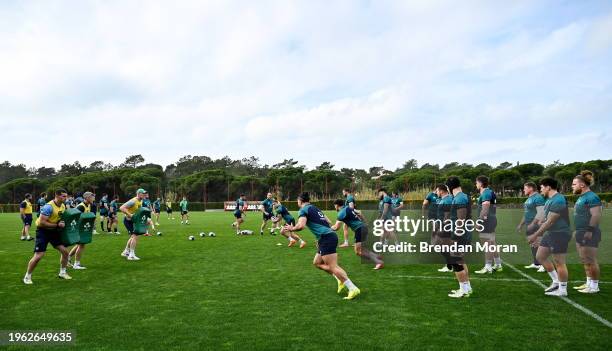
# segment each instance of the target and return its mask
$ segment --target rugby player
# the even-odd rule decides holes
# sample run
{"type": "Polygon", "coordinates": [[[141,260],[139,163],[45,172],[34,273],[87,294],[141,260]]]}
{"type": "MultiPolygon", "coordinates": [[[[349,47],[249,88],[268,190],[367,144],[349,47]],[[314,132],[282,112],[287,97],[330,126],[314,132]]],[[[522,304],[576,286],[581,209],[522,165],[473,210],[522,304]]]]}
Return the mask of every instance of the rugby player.
{"type": "Polygon", "coordinates": [[[118,195],[114,195],[113,200],[110,202],[108,216],[109,223],[108,228],[110,234],[111,230],[117,235],[119,235],[118,228],[118,217],[119,207],[118,200],[119,202],[119,197],[118,195]]]}
{"type": "Polygon", "coordinates": [[[171,218],[172,214],[172,201],[171,203],[170,199],[167,199],[165,203],[166,207],[167,218],[170,219],[174,219],[174,217],[171,218]]]}
{"type": "MultiPolygon", "coordinates": [[[[386,188],[381,188],[377,191],[379,195],[379,204],[378,208],[379,212],[379,217],[377,219],[387,221],[393,220],[392,201],[390,196],[388,196],[386,188]]],[[[396,245],[398,241],[394,230],[390,231],[385,230],[380,239],[384,244],[388,243],[389,239],[393,239],[396,245]]]]}
{"type": "MultiPolygon", "coordinates": [[[[536,183],[531,182],[524,183],[523,191],[527,198],[523,205],[524,209],[524,215],[517,227],[517,231],[520,232],[524,226],[526,231],[526,235],[528,236],[534,233],[538,228],[544,217],[544,210],[545,200],[543,196],[538,192],[536,183]]],[[[531,246],[533,261],[530,265],[523,267],[527,269],[537,269],[538,272],[546,272],[543,266],[538,261],[536,257],[537,250],[537,246],[531,246]]]]}
{"type": "Polygon", "coordinates": [[[110,220],[108,216],[109,209],[108,202],[109,204],[108,198],[108,194],[104,193],[103,193],[101,198],[100,201],[100,225],[102,232],[106,231],[104,225],[107,224],[107,228],[108,232],[111,232],[110,227],[110,220]]]}
{"type": "Polygon", "coordinates": [[[26,193],[24,199],[20,204],[19,209],[20,207],[20,216],[23,224],[23,228],[22,228],[20,240],[23,241],[30,241],[34,239],[30,235],[29,231],[32,223],[32,206],[31,202],[32,198],[31,194],[26,193]]]}
{"type": "MultiPolygon", "coordinates": [[[[78,243],[70,250],[68,258],[68,265],[77,270],[83,270],[87,268],[83,266],[82,267],[81,262],[82,254],[85,249],[85,244],[81,243],[78,243]],[[72,257],[75,257],[75,261],[74,264],[71,264],[72,257]]],[[[95,195],[90,192],[85,192],[83,195],[83,201],[75,207],[82,213],[87,213],[91,212],[91,208],[94,203],[95,199],[95,195]]]]}
{"type": "Polygon", "coordinates": [[[42,207],[46,205],[47,201],[46,199],[47,195],[44,191],[43,193],[41,193],[39,198],[37,201],[37,217],[41,216],[40,215],[40,211],[42,208],[42,207]]]}
{"type": "MultiPolygon", "coordinates": [[[[266,226],[269,220],[271,220],[273,215],[273,197],[272,193],[267,193],[266,199],[265,199],[261,202],[260,209],[261,213],[262,211],[262,216],[263,220],[261,225],[260,228],[260,235],[264,235],[264,229],[266,226]]],[[[270,234],[274,234],[273,230],[270,234]]]]}
{"type": "Polygon", "coordinates": [[[239,197],[236,201],[235,209],[233,213],[235,220],[232,224],[232,227],[235,227],[237,232],[236,234],[239,235],[241,234],[240,226],[244,221],[244,215],[243,213],[246,208],[245,195],[241,193],[239,197]]]}
{"type": "Polygon", "coordinates": [[[400,215],[401,211],[404,207],[404,203],[402,198],[398,192],[392,192],[391,200],[392,202],[392,208],[393,216],[397,217],[400,215]]]}
{"type": "MultiPolygon", "coordinates": [[[[356,207],[355,197],[351,190],[345,187],[342,191],[343,196],[345,197],[344,206],[351,207],[349,208],[355,209],[356,207]]],[[[349,230],[349,226],[345,223],[343,223],[343,236],[344,240],[342,244],[338,247],[342,248],[349,247],[349,242],[348,238],[349,230]]]]}
{"type": "MultiPolygon", "coordinates": [[[[444,224],[450,219],[450,215],[453,198],[445,184],[438,184],[435,190],[436,194],[436,219],[440,220],[440,226],[435,228],[434,228],[432,236],[432,244],[441,244],[445,243],[450,244],[451,232],[444,230],[444,224]]],[[[438,272],[454,272],[446,263],[442,268],[438,269],[438,272]]]]}
{"type": "Polygon", "coordinates": [[[188,204],[188,202],[185,196],[184,195],[181,202],[180,200],[179,206],[181,210],[181,224],[185,224],[188,225],[189,223],[188,204]]]}
{"type": "Polygon", "coordinates": [[[437,189],[434,189],[434,191],[429,192],[425,198],[422,205],[422,218],[435,219],[437,218],[437,211],[436,204],[439,197],[437,194],[437,189]]]}
{"type": "Polygon", "coordinates": [[[155,217],[155,225],[161,225],[159,224],[159,220],[161,209],[161,199],[158,197],[153,203],[153,213],[155,217]]]}
{"type": "MultiPolygon", "coordinates": [[[[489,181],[488,177],[481,175],[476,178],[476,187],[480,194],[478,198],[478,220],[482,221],[483,229],[479,234],[480,243],[484,245],[489,244],[485,247],[496,247],[495,230],[497,225],[496,210],[496,195],[489,187],[489,181]]],[[[476,274],[489,274],[493,272],[500,272],[503,270],[501,258],[499,252],[491,252],[488,249],[485,253],[485,266],[480,270],[475,271],[476,274]]]]}
{"type": "MultiPolygon", "coordinates": [[[[294,218],[285,206],[281,204],[279,200],[275,199],[273,201],[273,207],[276,212],[276,216],[282,218],[286,225],[295,225],[296,223],[294,218]]],[[[288,247],[294,246],[299,240],[300,246],[298,247],[303,248],[306,246],[306,242],[296,233],[290,232],[283,232],[281,229],[281,235],[285,236],[289,241],[288,247]]]]}
{"type": "MultiPolygon", "coordinates": [[[[471,206],[469,198],[462,190],[459,178],[451,175],[447,180],[446,184],[453,197],[450,210],[450,219],[453,224],[453,231],[450,238],[452,243],[456,243],[460,246],[466,246],[471,244],[471,232],[467,231],[465,225],[465,221],[471,218],[471,206]]],[[[472,293],[472,288],[469,279],[468,265],[464,263],[463,252],[458,251],[447,254],[448,260],[449,268],[453,270],[459,283],[459,290],[452,290],[448,296],[454,298],[462,298],[469,297],[472,293]]]]}
{"type": "Polygon", "coordinates": [[[136,196],[120,206],[119,210],[125,215],[123,223],[126,228],[128,232],[129,238],[127,242],[124,250],[120,255],[132,261],[141,259],[135,255],[135,252],[138,241],[139,234],[134,233],[132,217],[142,205],[142,203],[145,198],[147,194],[146,190],[141,188],[136,191],[136,196]]]}

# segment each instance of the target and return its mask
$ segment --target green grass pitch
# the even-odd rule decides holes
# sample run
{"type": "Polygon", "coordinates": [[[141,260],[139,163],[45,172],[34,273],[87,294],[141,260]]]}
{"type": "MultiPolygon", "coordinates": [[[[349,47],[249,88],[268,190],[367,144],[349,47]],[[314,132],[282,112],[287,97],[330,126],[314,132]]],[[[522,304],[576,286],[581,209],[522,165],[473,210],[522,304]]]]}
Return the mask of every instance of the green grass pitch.
{"type": "MultiPolygon", "coordinates": [[[[457,286],[451,275],[436,272],[439,265],[391,265],[374,272],[371,265],[361,263],[350,249],[340,249],[340,262],[363,293],[354,301],[344,301],[336,292],[336,280],[311,265],[315,249],[312,234],[305,230],[302,235],[310,245],[304,249],[286,247],[286,240],[278,235],[236,237],[230,225],[233,219],[230,212],[191,212],[191,226],[180,225],[179,219],[169,220],[162,213],[160,237],[142,237],[136,252],[142,261],[130,262],[120,256],[127,237],[120,221],[121,236],[98,234],[84,254],[83,263],[89,269],[82,271],[69,271],[74,280],[66,281],[57,278],[59,254],[51,248],[33,275],[34,286],[21,283],[34,243],[18,241],[20,222],[17,214],[0,214],[0,330],[30,330],[47,329],[76,331],[76,349],[85,350],[243,350],[254,349],[277,350],[362,349],[409,350],[526,349],[537,350],[608,349],[612,338],[612,329],[558,298],[544,296],[541,288],[508,268],[485,279],[471,275],[475,294],[468,299],[454,300],[445,295],[457,286]],[[202,231],[218,233],[215,238],[197,236],[202,231]],[[195,241],[187,241],[188,235],[196,235],[195,241]]],[[[612,320],[611,265],[602,265],[601,293],[586,296],[570,290],[570,299],[608,320],[612,320]]],[[[244,228],[258,232],[261,215],[249,212],[244,228]]],[[[570,281],[585,279],[580,265],[570,265],[570,281]]],[[[512,232],[516,223],[500,217],[498,232],[512,232]]],[[[548,275],[529,271],[530,275],[548,284],[548,275]]],[[[602,228],[604,241],[612,229],[607,219],[602,228]]],[[[8,349],[46,349],[40,346],[12,346],[8,349]]]]}

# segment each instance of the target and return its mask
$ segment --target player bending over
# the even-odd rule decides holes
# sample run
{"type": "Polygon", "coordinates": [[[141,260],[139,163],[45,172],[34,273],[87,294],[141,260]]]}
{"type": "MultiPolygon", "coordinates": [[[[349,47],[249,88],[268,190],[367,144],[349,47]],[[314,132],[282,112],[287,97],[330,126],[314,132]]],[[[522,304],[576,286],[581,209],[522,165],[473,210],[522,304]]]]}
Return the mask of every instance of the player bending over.
{"type": "MultiPolygon", "coordinates": [[[[281,204],[279,200],[275,199],[273,202],[273,207],[276,211],[277,217],[282,218],[286,225],[290,225],[292,226],[296,224],[294,217],[293,217],[285,206],[281,204]]],[[[281,235],[285,236],[289,241],[288,247],[294,246],[298,240],[300,244],[299,248],[304,248],[306,245],[306,243],[297,233],[284,231],[281,230],[281,235]]]]}
{"type": "Polygon", "coordinates": [[[139,234],[134,233],[134,229],[132,219],[132,217],[138,210],[142,205],[147,193],[144,189],[141,188],[136,191],[136,196],[125,203],[120,207],[120,211],[125,214],[124,221],[124,225],[128,232],[129,238],[127,242],[124,250],[121,255],[131,261],[140,260],[140,258],[135,255],[135,252],[138,241],[139,234]]]}
{"type": "MultiPolygon", "coordinates": [[[[83,252],[85,249],[85,244],[81,243],[78,243],[70,250],[68,258],[68,265],[77,270],[83,270],[87,268],[81,265],[81,260],[83,252]],[[72,257],[75,257],[75,261],[73,265],[71,262],[72,257]]],[[[87,213],[91,212],[91,207],[95,200],[95,195],[90,192],[85,192],[83,195],[83,201],[76,206],[76,209],[83,213],[87,213]]]]}

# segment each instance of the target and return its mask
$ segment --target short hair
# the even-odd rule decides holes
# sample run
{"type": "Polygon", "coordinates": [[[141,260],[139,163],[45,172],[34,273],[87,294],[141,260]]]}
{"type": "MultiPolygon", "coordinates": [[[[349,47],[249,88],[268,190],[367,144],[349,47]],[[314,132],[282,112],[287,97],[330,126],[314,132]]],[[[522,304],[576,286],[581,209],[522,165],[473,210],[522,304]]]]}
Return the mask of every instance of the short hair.
{"type": "Polygon", "coordinates": [[[447,193],[449,192],[448,187],[444,184],[439,184],[434,188],[440,191],[447,192],[447,193]]]}
{"type": "Polygon", "coordinates": [[[544,186],[548,186],[555,190],[559,189],[558,188],[558,181],[551,177],[544,177],[540,182],[541,185],[544,186]]]}
{"type": "Polygon", "coordinates": [[[308,192],[302,192],[297,198],[303,202],[310,202],[310,196],[308,192]]]}
{"type": "Polygon", "coordinates": [[[41,194],[40,192],[40,197],[46,197],[47,193],[46,195],[46,192],[42,192],[41,194]]]}
{"type": "Polygon", "coordinates": [[[114,199],[119,199],[119,195],[115,194],[114,197],[114,199]]]}
{"type": "Polygon", "coordinates": [[[579,175],[578,175],[573,179],[577,179],[582,182],[588,186],[591,186],[594,182],[594,176],[592,172],[587,170],[583,170],[585,171],[581,171],[579,175]]]}
{"type": "Polygon", "coordinates": [[[344,200],[340,199],[337,199],[334,201],[334,205],[343,206],[344,206],[344,200]]]}
{"type": "Polygon", "coordinates": [[[342,190],[346,192],[350,192],[352,191],[348,188],[343,188],[342,190]]]}
{"type": "Polygon", "coordinates": [[[448,186],[449,192],[456,188],[461,186],[461,183],[459,178],[455,176],[451,176],[447,179],[446,184],[447,188],[448,186]]]}
{"type": "Polygon", "coordinates": [[[396,191],[394,191],[393,190],[392,195],[398,195],[400,194],[396,191]]]}
{"type": "Polygon", "coordinates": [[[242,193],[238,196],[243,197],[246,195],[243,193],[242,193]]]}
{"type": "Polygon", "coordinates": [[[58,196],[59,196],[63,194],[67,194],[67,191],[65,189],[59,188],[61,189],[57,189],[55,192],[55,195],[58,196]]]}
{"type": "Polygon", "coordinates": [[[27,198],[32,196],[30,193],[26,193],[24,197],[27,198]]]}
{"type": "Polygon", "coordinates": [[[377,192],[382,192],[380,191],[387,193],[387,192],[386,188],[382,187],[378,189],[377,192]]]}
{"type": "Polygon", "coordinates": [[[489,178],[483,175],[481,175],[476,178],[476,181],[481,183],[484,187],[488,187],[489,183],[489,178]]]}
{"type": "Polygon", "coordinates": [[[532,188],[533,190],[537,190],[537,185],[533,182],[529,181],[529,182],[524,183],[524,187],[525,186],[532,188]]]}

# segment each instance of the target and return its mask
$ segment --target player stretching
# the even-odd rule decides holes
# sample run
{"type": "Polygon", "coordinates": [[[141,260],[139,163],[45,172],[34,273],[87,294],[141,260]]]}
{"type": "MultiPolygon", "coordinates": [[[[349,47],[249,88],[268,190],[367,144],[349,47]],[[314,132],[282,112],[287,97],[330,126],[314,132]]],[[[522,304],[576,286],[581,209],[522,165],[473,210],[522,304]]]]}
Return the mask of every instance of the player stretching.
{"type": "Polygon", "coordinates": [[[293,232],[300,231],[307,226],[317,239],[317,246],[318,250],[314,258],[313,263],[316,267],[327,272],[336,278],[338,285],[338,293],[341,293],[345,287],[349,289],[348,296],[343,299],[352,300],[359,295],[360,291],[354,283],[349,279],[347,274],[338,264],[338,259],[336,249],[338,242],[338,238],[336,234],[330,227],[330,221],[321,211],[310,203],[309,193],[305,192],[298,197],[299,217],[297,224],[293,226],[287,224],[281,231],[288,232],[293,232]]]}
{"type": "Polygon", "coordinates": [[[109,233],[111,232],[110,227],[110,219],[108,216],[109,208],[108,203],[109,203],[108,199],[108,195],[104,192],[103,194],[100,201],[100,221],[101,231],[104,232],[105,230],[104,226],[105,222],[107,225],[107,229],[109,233]]]}
{"type": "Polygon", "coordinates": [[[245,195],[243,194],[242,193],[236,201],[235,208],[233,214],[236,219],[232,224],[233,225],[231,226],[236,228],[236,234],[240,236],[241,232],[240,226],[244,221],[244,215],[243,213],[246,208],[245,195]]]}
{"type": "MultiPolygon", "coordinates": [[[[496,195],[489,187],[489,181],[488,177],[481,175],[476,178],[476,188],[479,190],[480,194],[478,198],[478,218],[481,222],[484,228],[479,234],[480,242],[484,245],[488,243],[489,248],[496,247],[495,230],[497,225],[496,210],[496,195]]],[[[489,252],[492,250],[486,250],[485,255],[485,266],[480,270],[474,272],[477,274],[489,274],[493,272],[499,272],[503,271],[501,258],[499,252],[489,252]]]]}
{"type": "MultiPolygon", "coordinates": [[[[68,258],[68,266],[72,266],[72,268],[78,270],[83,270],[87,268],[83,266],[80,263],[82,256],[82,254],[85,249],[85,244],[78,243],[70,250],[68,258]],[[71,259],[74,255],[75,259],[75,263],[71,265],[71,259]]],[[[83,195],[83,201],[75,207],[82,213],[86,213],[91,212],[91,207],[95,200],[95,195],[90,192],[85,192],[83,195]]]]}
{"type": "Polygon", "coordinates": [[[583,171],[573,179],[572,186],[573,193],[580,196],[575,203],[574,212],[575,234],[577,249],[584,266],[587,282],[579,286],[573,287],[582,293],[599,293],[599,284],[600,271],[597,259],[598,245],[601,239],[601,231],[599,227],[602,214],[602,204],[600,198],[589,188],[594,182],[593,172],[588,171],[583,171]]]}
{"type": "Polygon", "coordinates": [[[118,220],[119,204],[118,206],[119,196],[115,195],[110,203],[108,215],[109,222],[108,229],[110,234],[111,230],[117,235],[119,235],[118,228],[118,220]]]}
{"type": "Polygon", "coordinates": [[[179,206],[181,210],[181,224],[183,224],[183,223],[187,225],[189,224],[188,203],[186,198],[184,195],[181,202],[180,200],[179,206]]]}
{"type": "Polygon", "coordinates": [[[138,210],[142,206],[142,202],[145,198],[147,193],[144,189],[141,188],[136,191],[136,196],[125,203],[120,207],[120,211],[125,214],[124,221],[124,225],[128,232],[129,238],[127,242],[124,250],[120,256],[127,257],[127,260],[141,260],[135,254],[135,250],[137,245],[138,239],[139,234],[134,233],[132,217],[138,210]]]}
{"type": "Polygon", "coordinates": [[[542,236],[536,256],[538,260],[544,267],[552,280],[552,284],[544,290],[546,295],[555,296],[567,296],[568,271],[565,262],[568,244],[571,239],[571,235],[569,225],[569,215],[566,198],[558,192],[558,183],[554,178],[547,177],[541,180],[541,192],[547,199],[544,209],[545,218],[543,223],[537,231],[528,237],[529,244],[537,245],[539,237],[542,236]],[[548,259],[552,254],[554,265],[548,259]]]}
{"type": "Polygon", "coordinates": [[[61,253],[59,278],[66,279],[72,279],[66,272],[69,252],[63,244],[61,240],[60,231],[65,225],[61,218],[63,213],[66,209],[64,202],[67,197],[67,192],[62,189],[55,191],[55,197],[41,208],[40,215],[36,222],[36,239],[35,243],[34,254],[28,264],[27,271],[23,279],[24,284],[32,284],[31,276],[38,263],[45,254],[47,247],[49,243],[61,253]]]}
{"type": "Polygon", "coordinates": [[[32,223],[32,212],[33,214],[31,201],[32,197],[31,194],[27,193],[24,199],[20,204],[20,216],[22,220],[23,224],[23,228],[22,228],[20,240],[25,241],[25,240],[29,241],[33,240],[29,233],[30,228],[32,223]]]}
{"type": "Polygon", "coordinates": [[[348,225],[353,231],[355,235],[355,241],[354,252],[362,258],[370,260],[375,263],[374,269],[377,270],[384,268],[384,263],[382,259],[375,254],[364,247],[362,243],[367,241],[368,229],[365,223],[365,220],[359,211],[344,205],[345,202],[341,199],[339,199],[334,202],[334,207],[338,213],[336,223],[330,228],[336,232],[342,224],[348,225]]]}
{"type": "MultiPolygon", "coordinates": [[[[352,192],[348,188],[344,188],[342,191],[343,196],[345,197],[344,206],[354,209],[356,208],[356,205],[355,198],[352,192]]],[[[343,225],[343,234],[344,242],[338,247],[342,248],[349,247],[348,235],[349,233],[349,227],[345,222],[343,225]]]]}
{"type": "MultiPolygon", "coordinates": [[[[450,218],[453,224],[453,230],[451,234],[451,241],[459,246],[468,246],[471,242],[471,232],[467,231],[465,225],[465,221],[471,218],[471,208],[469,198],[462,190],[459,178],[453,176],[448,178],[447,182],[447,186],[453,196],[450,212],[450,218]]],[[[473,293],[469,279],[469,273],[467,265],[464,261],[463,254],[461,250],[449,252],[448,256],[450,267],[454,271],[459,284],[459,290],[452,290],[448,296],[454,298],[461,298],[468,297],[473,293]]]]}
{"type": "MultiPolygon", "coordinates": [[[[264,235],[264,229],[266,226],[268,222],[272,218],[273,214],[273,202],[272,193],[268,193],[266,199],[265,199],[261,202],[260,209],[261,213],[262,211],[262,216],[263,220],[260,229],[260,235],[264,235]]],[[[273,229],[270,234],[274,235],[273,229]]]]}
{"type": "MultiPolygon", "coordinates": [[[[537,185],[531,181],[524,184],[523,190],[524,194],[528,197],[523,206],[524,208],[524,215],[521,221],[517,227],[519,233],[524,225],[526,228],[526,236],[533,234],[539,227],[544,217],[544,209],[545,199],[537,190],[537,185]]],[[[523,268],[529,269],[537,269],[537,272],[545,272],[544,268],[538,261],[536,257],[537,247],[532,245],[531,248],[533,259],[533,263],[523,268]]]]}
{"type": "MultiPolygon", "coordinates": [[[[294,218],[289,212],[287,208],[283,205],[276,198],[273,203],[273,207],[276,211],[276,215],[284,220],[285,225],[295,225],[296,223],[294,218]]],[[[306,242],[297,234],[292,232],[283,232],[281,229],[281,235],[285,236],[289,241],[288,247],[293,246],[298,240],[300,244],[300,248],[304,248],[306,246],[306,242]]]]}

